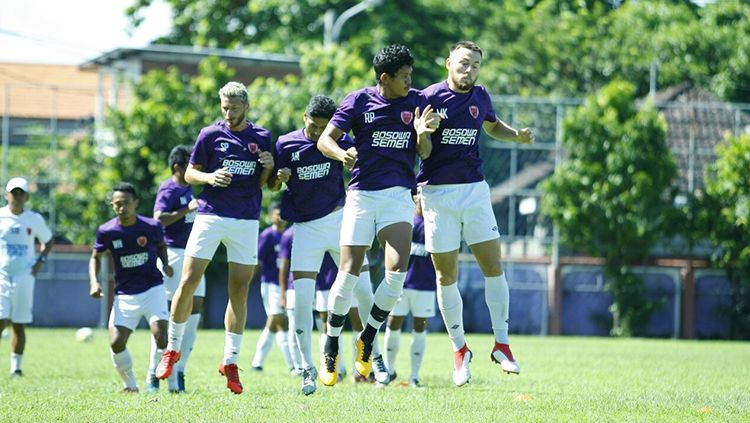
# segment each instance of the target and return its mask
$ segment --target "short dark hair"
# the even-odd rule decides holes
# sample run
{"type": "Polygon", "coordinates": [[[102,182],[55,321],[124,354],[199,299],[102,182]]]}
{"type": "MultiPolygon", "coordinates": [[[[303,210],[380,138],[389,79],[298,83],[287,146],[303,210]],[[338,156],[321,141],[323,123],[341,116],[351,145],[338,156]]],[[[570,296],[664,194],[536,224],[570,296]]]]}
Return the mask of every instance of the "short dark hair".
{"type": "Polygon", "coordinates": [[[331,119],[335,113],[337,105],[331,98],[324,95],[315,95],[310,100],[305,111],[308,116],[312,118],[320,118],[331,119]]]}
{"type": "Polygon", "coordinates": [[[176,145],[171,151],[169,155],[169,165],[173,174],[174,172],[174,165],[177,164],[185,168],[188,164],[191,153],[191,147],[186,145],[176,145]]]}
{"type": "Polygon", "coordinates": [[[379,81],[382,74],[385,73],[389,75],[394,76],[398,70],[405,66],[412,66],[414,62],[414,59],[410,51],[406,46],[395,44],[384,47],[377,53],[373,59],[373,65],[377,81],[379,81]]]}
{"type": "Polygon", "coordinates": [[[456,50],[461,48],[465,48],[479,53],[481,57],[482,55],[483,57],[483,53],[481,48],[475,43],[471,41],[459,41],[454,44],[450,49],[451,54],[456,50]]]}
{"type": "Polygon", "coordinates": [[[120,182],[112,188],[112,190],[110,196],[116,192],[125,192],[130,194],[134,197],[132,198],[137,198],[136,191],[134,185],[128,182],[120,182]]]}

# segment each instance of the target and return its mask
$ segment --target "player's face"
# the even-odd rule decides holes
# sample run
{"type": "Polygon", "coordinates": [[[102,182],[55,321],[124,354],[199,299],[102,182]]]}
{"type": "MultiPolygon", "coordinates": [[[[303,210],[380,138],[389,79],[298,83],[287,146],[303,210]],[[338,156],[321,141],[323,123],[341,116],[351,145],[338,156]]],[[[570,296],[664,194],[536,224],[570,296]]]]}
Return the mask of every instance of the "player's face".
{"type": "Polygon", "coordinates": [[[6,199],[8,203],[11,207],[23,207],[27,201],[29,197],[28,193],[19,188],[15,188],[10,192],[6,193],[6,199]]]}
{"type": "Polygon", "coordinates": [[[119,191],[115,191],[112,196],[111,204],[113,209],[120,221],[128,220],[135,217],[138,200],[133,197],[130,193],[119,191]]]}
{"type": "Polygon", "coordinates": [[[319,117],[309,117],[306,112],[304,115],[304,127],[305,135],[311,140],[317,142],[320,136],[330,120],[325,118],[319,117]]]}
{"type": "Polygon", "coordinates": [[[471,89],[477,81],[482,59],[481,53],[465,48],[459,48],[454,51],[447,60],[446,65],[448,72],[448,76],[454,86],[461,91],[467,91],[471,89]]]}
{"type": "Polygon", "coordinates": [[[221,104],[222,114],[229,127],[230,130],[243,127],[249,107],[248,104],[235,97],[221,97],[221,104]]]}
{"type": "Polygon", "coordinates": [[[383,86],[388,97],[394,98],[405,97],[411,87],[412,79],[412,67],[407,65],[402,67],[393,75],[389,75],[385,73],[381,76],[381,83],[383,86]]]}

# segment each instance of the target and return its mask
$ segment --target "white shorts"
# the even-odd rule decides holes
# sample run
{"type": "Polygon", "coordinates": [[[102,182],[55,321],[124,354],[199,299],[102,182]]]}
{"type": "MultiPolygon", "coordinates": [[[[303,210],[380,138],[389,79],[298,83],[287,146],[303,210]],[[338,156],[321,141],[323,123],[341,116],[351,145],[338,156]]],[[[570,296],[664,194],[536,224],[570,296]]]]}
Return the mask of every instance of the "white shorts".
{"type": "Polygon", "coordinates": [[[267,316],[276,315],[283,315],[284,311],[281,307],[281,292],[280,287],[278,284],[263,282],[261,284],[260,290],[264,308],[267,316]]]}
{"type": "Polygon", "coordinates": [[[476,183],[443,185],[425,185],[420,188],[425,230],[425,246],[427,251],[433,253],[440,253],[458,250],[462,239],[469,245],[499,238],[499,230],[491,204],[489,186],[484,180],[476,183]]]}
{"type": "Polygon", "coordinates": [[[292,245],[290,271],[319,272],[325,252],[329,252],[336,263],[340,263],[339,254],[339,235],[342,223],[343,209],[338,209],[318,219],[294,224],[294,241],[292,245]]]}
{"type": "Polygon", "coordinates": [[[406,316],[411,312],[412,316],[418,318],[430,318],[435,316],[436,300],[436,291],[429,291],[409,289],[404,289],[399,299],[390,314],[393,316],[406,316]]]}
{"type": "Polygon", "coordinates": [[[33,320],[33,303],[35,280],[34,276],[30,274],[16,276],[4,276],[0,275],[0,320],[9,320],[13,323],[22,324],[30,324],[33,320]]]}
{"type": "Polygon", "coordinates": [[[384,228],[393,224],[403,222],[412,224],[415,211],[415,205],[409,189],[402,187],[393,187],[375,191],[348,190],[340,232],[340,245],[347,246],[370,246],[375,236],[384,228]]]}
{"type": "Polygon", "coordinates": [[[133,330],[135,329],[140,321],[141,317],[145,317],[150,324],[157,320],[169,320],[169,313],[167,306],[166,292],[162,283],[151,288],[144,292],[132,295],[125,294],[115,295],[109,322],[109,327],[120,326],[133,330]]]}
{"type": "MultiPolygon", "coordinates": [[[[168,259],[168,264],[172,267],[174,272],[172,277],[168,277],[165,273],[163,275],[164,285],[168,300],[171,302],[180,283],[183,269],[185,249],[167,247],[168,259]]],[[[197,297],[205,297],[206,285],[205,276],[203,276],[194,294],[197,297]]],[[[157,259],[157,266],[162,273],[163,273],[161,260],[157,259]]]]}
{"type": "Polygon", "coordinates": [[[245,265],[257,265],[257,255],[259,228],[258,220],[227,218],[221,216],[198,214],[195,219],[185,250],[185,254],[191,257],[208,260],[212,259],[219,243],[223,243],[227,249],[227,257],[229,262],[245,265]]]}

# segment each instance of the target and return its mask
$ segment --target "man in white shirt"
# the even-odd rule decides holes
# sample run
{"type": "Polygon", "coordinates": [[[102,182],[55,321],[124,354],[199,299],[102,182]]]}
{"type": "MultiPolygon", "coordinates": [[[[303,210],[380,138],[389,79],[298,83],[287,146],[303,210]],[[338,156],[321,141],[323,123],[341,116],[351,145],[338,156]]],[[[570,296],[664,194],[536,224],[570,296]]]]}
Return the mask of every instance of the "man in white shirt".
{"type": "Polygon", "coordinates": [[[32,322],[33,293],[36,274],[45,262],[52,247],[52,234],[41,215],[31,210],[23,209],[29,198],[29,186],[27,180],[21,177],[14,177],[6,184],[6,199],[8,204],[0,209],[0,333],[11,322],[13,335],[11,342],[11,375],[16,378],[23,375],[21,368],[22,356],[25,346],[25,326],[32,322]],[[35,239],[41,243],[38,257],[35,252],[35,239]]]}

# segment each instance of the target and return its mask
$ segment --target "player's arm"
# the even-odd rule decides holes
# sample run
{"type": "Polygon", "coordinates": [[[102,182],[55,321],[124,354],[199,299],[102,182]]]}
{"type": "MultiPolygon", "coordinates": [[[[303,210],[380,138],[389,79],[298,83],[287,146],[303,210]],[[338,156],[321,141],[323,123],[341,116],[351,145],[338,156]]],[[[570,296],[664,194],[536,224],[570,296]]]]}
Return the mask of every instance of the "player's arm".
{"type": "Polygon", "coordinates": [[[200,185],[207,184],[218,187],[226,187],[231,183],[232,177],[231,173],[227,169],[222,168],[210,173],[202,171],[202,165],[190,163],[187,168],[185,175],[185,180],[189,183],[195,185],[200,185]]]}
{"type": "Polygon", "coordinates": [[[172,277],[174,273],[173,269],[169,263],[168,258],[167,247],[166,243],[162,241],[161,243],[157,244],[157,248],[158,256],[162,263],[162,268],[165,275],[169,277],[172,277]]]}
{"type": "Polygon", "coordinates": [[[259,180],[259,187],[262,188],[268,184],[274,169],[274,162],[273,153],[266,151],[260,151],[259,154],[259,162],[261,163],[262,169],[259,180]]]}
{"type": "Polygon", "coordinates": [[[89,261],[89,272],[90,292],[90,296],[94,298],[101,298],[102,294],[102,288],[98,278],[101,266],[101,259],[106,253],[106,251],[100,251],[93,250],[92,255],[89,261]]]}
{"type": "Polygon", "coordinates": [[[49,241],[40,245],[40,249],[39,254],[35,263],[32,268],[32,275],[36,275],[47,260],[48,256],[52,249],[53,245],[53,241],[51,238],[49,241]]]}
{"type": "Polygon", "coordinates": [[[433,113],[432,105],[427,105],[421,113],[419,107],[416,108],[415,113],[414,127],[417,134],[416,150],[422,160],[430,156],[432,149],[432,142],[430,136],[438,128],[440,121],[440,117],[437,113],[433,113]]]}
{"type": "Polygon", "coordinates": [[[279,282],[281,302],[281,306],[284,310],[286,307],[286,301],[287,283],[289,275],[290,269],[290,259],[286,258],[281,258],[279,265],[279,282]]]}
{"type": "Polygon", "coordinates": [[[328,158],[340,161],[349,169],[351,169],[356,161],[357,157],[357,152],[354,146],[344,151],[338,144],[337,140],[341,138],[344,132],[331,123],[329,122],[320,137],[317,143],[317,148],[328,158]]]}
{"type": "Polygon", "coordinates": [[[170,211],[154,210],[154,219],[158,220],[161,224],[165,227],[177,222],[189,213],[196,210],[198,206],[196,199],[192,199],[187,206],[174,211],[170,211]]]}
{"type": "Polygon", "coordinates": [[[520,130],[516,130],[506,123],[499,119],[497,119],[493,122],[484,122],[483,128],[488,135],[497,140],[504,140],[527,144],[532,144],[534,141],[534,134],[530,128],[524,128],[520,130]]]}

